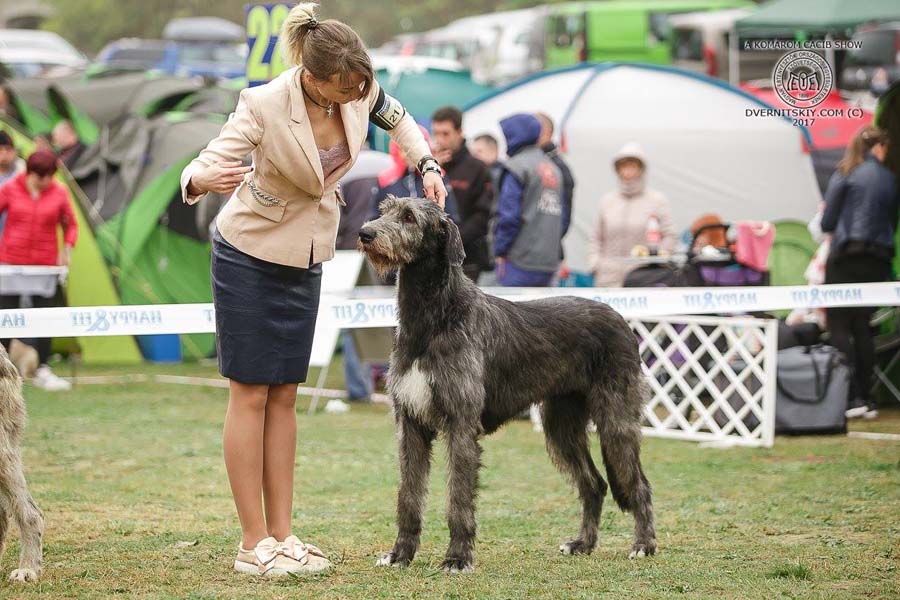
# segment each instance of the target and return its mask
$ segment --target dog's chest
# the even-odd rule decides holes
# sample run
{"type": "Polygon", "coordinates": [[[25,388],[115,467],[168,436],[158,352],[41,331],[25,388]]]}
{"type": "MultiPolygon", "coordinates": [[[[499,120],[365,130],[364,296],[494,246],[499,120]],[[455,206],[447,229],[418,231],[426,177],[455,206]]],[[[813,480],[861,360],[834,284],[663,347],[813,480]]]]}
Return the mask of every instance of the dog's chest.
{"type": "Polygon", "coordinates": [[[420,368],[419,361],[415,360],[410,368],[401,373],[391,372],[389,388],[392,397],[395,403],[403,407],[407,412],[416,417],[422,422],[427,422],[430,418],[432,402],[432,388],[431,379],[427,373],[420,368]]]}

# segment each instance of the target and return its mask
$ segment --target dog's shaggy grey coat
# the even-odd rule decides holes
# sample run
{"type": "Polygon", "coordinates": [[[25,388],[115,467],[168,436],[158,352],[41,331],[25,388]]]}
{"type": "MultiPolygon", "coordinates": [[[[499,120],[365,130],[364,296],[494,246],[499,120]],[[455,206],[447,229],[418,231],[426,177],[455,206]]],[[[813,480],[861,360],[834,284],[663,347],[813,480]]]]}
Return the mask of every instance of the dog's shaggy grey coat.
{"type": "Polygon", "coordinates": [[[515,303],[485,294],[464,276],[461,266],[464,256],[459,231],[446,214],[430,200],[390,198],[381,204],[381,217],[362,226],[359,245],[374,266],[381,271],[399,270],[398,295],[399,323],[387,378],[397,425],[401,477],[397,513],[399,533],[393,548],[378,561],[379,565],[409,565],[419,546],[433,440],[439,432],[446,438],[449,465],[448,518],[451,539],[442,566],[445,571],[464,572],[474,570],[475,508],[481,450],[478,438],[491,433],[535,402],[541,405],[547,447],[555,464],[573,480],[584,507],[578,537],[559,546],[565,554],[590,553],[597,543],[600,514],[608,486],[593,463],[589,449],[588,424],[591,419],[597,424],[609,486],[618,505],[635,516],[635,538],[630,557],[652,555],[657,547],[649,484],[640,464],[640,419],[649,392],[643,376],[635,337],[625,320],[607,305],[584,299],[562,297],[515,303]]]}
{"type": "Polygon", "coordinates": [[[21,547],[18,568],[11,572],[9,579],[15,581],[34,581],[39,578],[42,568],[42,551],[43,517],[28,490],[24,474],[21,450],[21,440],[26,420],[25,404],[23,399],[21,378],[2,345],[0,345],[0,560],[2,560],[11,523],[14,519],[20,533],[21,547]]]}

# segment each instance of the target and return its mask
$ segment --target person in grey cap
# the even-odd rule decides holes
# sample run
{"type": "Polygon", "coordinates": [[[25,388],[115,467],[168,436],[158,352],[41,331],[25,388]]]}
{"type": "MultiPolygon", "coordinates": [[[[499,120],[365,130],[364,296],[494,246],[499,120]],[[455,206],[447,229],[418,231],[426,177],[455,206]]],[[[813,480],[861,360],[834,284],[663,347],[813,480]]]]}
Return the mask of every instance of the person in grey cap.
{"type": "Polygon", "coordinates": [[[676,244],[677,238],[672,221],[669,201],[664,195],[646,186],[645,177],[647,160],[642,149],[637,143],[631,142],[624,145],[613,158],[613,164],[618,180],[618,189],[605,194],[602,198],[596,225],[591,235],[590,263],[594,276],[594,284],[598,287],[621,287],[627,274],[637,265],[629,257],[646,253],[671,254],[676,244]]]}

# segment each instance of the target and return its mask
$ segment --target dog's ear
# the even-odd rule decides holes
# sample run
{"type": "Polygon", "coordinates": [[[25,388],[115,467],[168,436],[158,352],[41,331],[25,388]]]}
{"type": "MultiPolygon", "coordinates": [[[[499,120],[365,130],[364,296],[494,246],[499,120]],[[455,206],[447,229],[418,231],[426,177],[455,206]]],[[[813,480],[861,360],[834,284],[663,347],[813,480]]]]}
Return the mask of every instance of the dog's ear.
{"type": "Polygon", "coordinates": [[[449,263],[453,266],[461,266],[465,258],[465,253],[459,230],[456,224],[445,214],[441,220],[441,226],[445,235],[445,252],[449,263]]]}

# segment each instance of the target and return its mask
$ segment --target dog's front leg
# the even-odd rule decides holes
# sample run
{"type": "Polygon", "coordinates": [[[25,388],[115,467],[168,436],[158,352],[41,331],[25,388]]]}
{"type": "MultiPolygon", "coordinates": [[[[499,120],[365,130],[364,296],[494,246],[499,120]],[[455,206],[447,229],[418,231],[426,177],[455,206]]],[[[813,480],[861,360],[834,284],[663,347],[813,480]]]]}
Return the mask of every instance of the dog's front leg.
{"type": "Polygon", "coordinates": [[[474,572],[474,546],[476,534],[475,507],[479,474],[481,449],[478,439],[479,432],[477,424],[460,424],[455,425],[447,433],[449,473],[448,478],[448,522],[451,540],[441,567],[446,572],[474,572]]]}
{"type": "Polygon", "coordinates": [[[383,555],[377,562],[378,566],[396,565],[401,566],[408,566],[414,557],[419,545],[430,468],[432,445],[435,435],[433,431],[421,425],[398,408],[397,422],[398,430],[400,477],[397,510],[398,535],[392,551],[383,555]]]}

